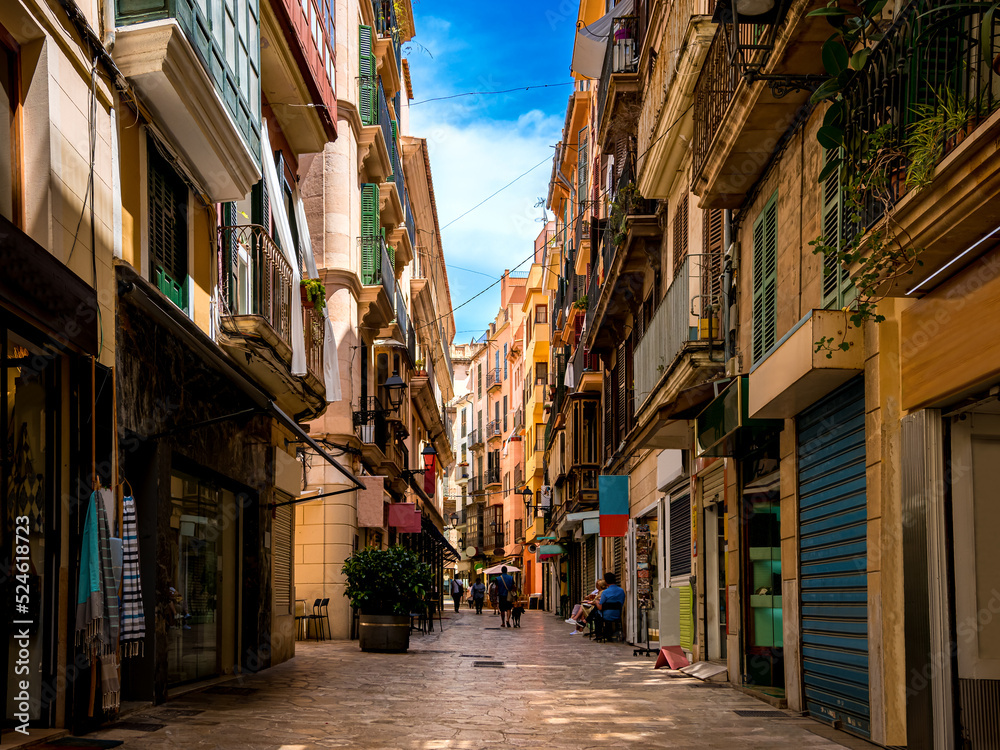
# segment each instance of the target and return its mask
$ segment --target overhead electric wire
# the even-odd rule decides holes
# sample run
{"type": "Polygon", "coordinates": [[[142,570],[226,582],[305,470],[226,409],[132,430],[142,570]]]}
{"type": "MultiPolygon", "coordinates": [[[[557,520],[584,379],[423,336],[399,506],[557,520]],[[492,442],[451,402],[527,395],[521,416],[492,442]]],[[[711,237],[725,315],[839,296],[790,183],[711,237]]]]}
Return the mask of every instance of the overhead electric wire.
{"type": "MultiPolygon", "coordinates": [[[[416,331],[436,324],[445,318],[450,314],[468,304],[501,282],[504,276],[503,276],[470,298],[458,305],[452,307],[450,313],[442,315],[435,319],[419,327],[414,326],[413,330],[416,331]]],[[[661,135],[651,142],[644,151],[636,156],[637,161],[647,154],[661,139],[667,136],[688,113],[693,108],[694,104],[692,103],[675,118],[661,135]]],[[[509,270],[514,271],[528,261],[534,258],[536,253],[533,249],[532,254],[509,270]]],[[[581,217],[586,209],[581,209],[572,217],[572,221],[567,221],[566,225],[573,223],[581,217]]],[[[607,195],[608,190],[602,190],[598,196],[599,199],[607,195]]],[[[474,210],[494,196],[491,196],[469,211],[474,210]]],[[[523,174],[513,181],[514,182],[524,176],[523,174]]],[[[539,165],[535,165],[530,172],[539,165]]]]}
{"type": "Polygon", "coordinates": [[[502,94],[544,88],[574,85],[573,81],[566,82],[523,86],[503,90],[483,91],[476,91],[464,92],[446,96],[432,98],[410,103],[409,106],[411,107],[430,102],[449,100],[457,98],[469,96],[502,94]]]}
{"type": "Polygon", "coordinates": [[[504,190],[511,186],[519,180],[542,165],[549,161],[550,157],[547,156],[541,161],[520,175],[509,182],[476,205],[466,211],[462,214],[451,221],[439,230],[442,232],[470,213],[474,211],[490,200],[504,190]]]}

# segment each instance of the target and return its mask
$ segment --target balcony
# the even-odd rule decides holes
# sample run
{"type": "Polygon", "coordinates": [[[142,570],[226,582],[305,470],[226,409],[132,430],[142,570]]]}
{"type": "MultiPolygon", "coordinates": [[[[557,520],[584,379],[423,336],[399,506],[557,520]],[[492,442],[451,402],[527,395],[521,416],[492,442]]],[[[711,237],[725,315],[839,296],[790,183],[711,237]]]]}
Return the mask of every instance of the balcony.
{"type": "Polygon", "coordinates": [[[662,232],[656,213],[656,202],[640,198],[634,184],[634,157],[630,154],[627,158],[617,183],[611,214],[602,234],[601,243],[600,268],[595,270],[597,277],[592,274],[588,291],[587,334],[585,346],[592,352],[612,351],[626,336],[626,319],[632,312],[632,300],[641,299],[647,269],[660,263],[661,241],[662,232]]]}
{"type": "MultiPolygon", "coordinates": [[[[853,143],[859,132],[886,131],[887,149],[901,152],[895,175],[907,170],[906,139],[915,123],[943,116],[949,94],[955,102],[947,108],[964,117],[966,124],[955,132],[939,132],[936,144],[939,156],[929,183],[919,189],[907,189],[905,180],[891,178],[865,197],[861,219],[862,229],[881,229],[885,210],[891,210],[892,234],[903,239],[909,247],[920,248],[919,263],[878,289],[879,295],[917,297],[935,289],[997,245],[997,218],[993,207],[1000,196],[1000,109],[1000,94],[991,65],[1000,52],[1000,39],[995,28],[983,46],[980,41],[983,7],[959,13],[944,9],[935,17],[936,2],[916,0],[906,5],[869,57],[868,63],[844,96],[849,113],[845,142],[853,143]],[[927,80],[942,82],[936,90],[927,80]]],[[[850,155],[855,161],[863,157],[856,152],[850,155]]]]}
{"type": "Polygon", "coordinates": [[[490,368],[487,372],[487,392],[502,387],[502,372],[500,368],[490,368]]]}
{"type": "Polygon", "coordinates": [[[716,280],[707,277],[697,270],[698,264],[688,256],[680,266],[667,292],[635,347],[633,365],[635,376],[635,421],[638,426],[637,442],[644,447],[690,449],[691,431],[687,420],[676,420],[667,418],[681,391],[722,375],[724,370],[722,342],[719,338],[716,314],[720,302],[711,298],[716,280]]]}
{"type": "Polygon", "coordinates": [[[359,161],[361,165],[362,182],[371,183],[381,183],[387,180],[392,173],[392,164],[390,150],[393,139],[392,127],[381,79],[374,76],[368,77],[362,76],[358,78],[359,94],[359,109],[362,125],[358,135],[359,161]]]}
{"type": "Polygon", "coordinates": [[[781,78],[816,76],[824,74],[821,47],[833,31],[824,18],[807,18],[807,12],[826,5],[822,0],[786,0],[776,4],[779,11],[776,23],[759,24],[743,23],[738,26],[739,49],[729,48],[725,26],[720,23],[709,49],[693,92],[694,131],[692,165],[692,191],[699,196],[701,208],[738,208],[770,163],[772,154],[812,93],[810,85],[783,87],[779,80],[761,80],[762,75],[781,78]]]}
{"type": "Polygon", "coordinates": [[[576,348],[572,362],[574,381],[573,387],[576,392],[592,392],[601,393],[603,389],[603,367],[599,357],[587,349],[581,342],[576,348]]]}
{"type": "MultiPolygon", "coordinates": [[[[659,23],[664,30],[659,42],[660,54],[645,83],[643,101],[638,124],[638,186],[642,194],[651,198],[666,199],[689,150],[694,126],[694,117],[691,109],[694,87],[715,31],[711,17],[716,0],[674,0],[669,3],[658,3],[666,17],[659,23]]],[[[651,18],[649,26],[654,27],[657,21],[651,18]]]]}
{"type": "Polygon", "coordinates": [[[400,477],[400,472],[408,466],[408,458],[407,453],[397,434],[396,426],[388,420],[389,412],[377,397],[371,396],[359,403],[352,416],[355,433],[362,444],[362,459],[370,471],[384,473],[397,491],[405,491],[405,482],[400,477]]]}
{"type": "Polygon", "coordinates": [[[624,15],[613,20],[608,40],[597,96],[598,144],[606,144],[613,123],[617,132],[635,132],[635,115],[630,114],[640,95],[639,68],[640,44],[638,33],[638,18],[624,15]]]}
{"type": "Polygon", "coordinates": [[[484,433],[480,430],[473,430],[469,432],[467,442],[469,447],[473,449],[484,447],[484,433]]]}
{"type": "Polygon", "coordinates": [[[310,0],[273,0],[259,3],[261,20],[261,88],[268,93],[268,100],[293,106],[277,106],[272,110],[292,150],[297,154],[322,152],[325,143],[337,139],[337,102],[334,88],[333,17],[317,11],[324,6],[321,0],[307,12],[310,0]]]}
{"type": "Polygon", "coordinates": [[[438,436],[434,443],[438,453],[438,462],[445,466],[450,464],[455,458],[449,438],[449,431],[444,422],[443,414],[436,391],[432,360],[427,360],[425,374],[412,376],[409,383],[409,396],[412,404],[425,428],[433,435],[438,436]]]}
{"type": "MultiPolygon", "coordinates": [[[[259,70],[259,57],[253,44],[239,38],[246,35],[246,23],[238,33],[233,24],[213,30],[201,9],[203,5],[192,0],[179,0],[169,3],[155,3],[163,11],[127,13],[119,8],[114,51],[115,63],[142,99],[143,105],[151,111],[158,126],[171,138],[211,202],[241,201],[260,179],[261,140],[260,117],[260,94],[247,83],[240,85],[218,41],[225,34],[231,45],[235,36],[237,62],[256,76],[259,70]]],[[[243,14],[249,13],[247,0],[238,3],[243,14]]]]}
{"type": "MultiPolygon", "coordinates": [[[[376,36],[375,49],[379,64],[379,72],[386,80],[393,95],[401,91],[402,77],[401,35],[394,0],[372,0],[376,22],[375,26],[376,36]]],[[[399,114],[397,107],[397,119],[399,114]]]]}
{"type": "Polygon", "coordinates": [[[487,440],[502,439],[503,435],[502,433],[500,420],[490,420],[486,426],[486,434],[487,440]]]}
{"type": "Polygon", "coordinates": [[[487,489],[499,487],[501,483],[500,469],[496,468],[490,468],[486,470],[485,479],[485,486],[487,489]]]}
{"type": "Polygon", "coordinates": [[[398,293],[394,271],[394,262],[390,257],[384,240],[380,237],[363,237],[358,240],[360,246],[362,291],[360,301],[368,306],[363,315],[362,324],[375,329],[380,329],[391,324],[395,317],[395,301],[398,293]]]}
{"type": "Polygon", "coordinates": [[[512,433],[521,434],[524,429],[524,413],[522,408],[518,408],[513,414],[512,419],[512,433]]]}
{"type": "Polygon", "coordinates": [[[303,307],[302,321],[292,321],[292,295],[300,292],[293,288],[292,268],[263,227],[254,225],[220,227],[218,234],[220,257],[229,260],[220,277],[220,295],[227,311],[219,318],[223,336],[219,343],[232,354],[238,366],[253,376],[272,393],[281,394],[277,402],[293,414],[318,413],[325,405],[325,390],[323,372],[323,318],[312,308],[303,307]],[[307,376],[299,378],[291,375],[292,349],[292,325],[304,325],[307,376]],[[247,357],[247,350],[258,356],[247,357]]]}
{"type": "Polygon", "coordinates": [[[468,491],[473,497],[482,496],[484,490],[483,475],[474,475],[470,477],[468,484],[468,491]]]}
{"type": "Polygon", "coordinates": [[[599,468],[595,466],[589,468],[577,467],[568,471],[564,487],[564,494],[565,500],[564,505],[566,513],[572,513],[592,511],[598,509],[598,476],[600,472],[599,468]]]}

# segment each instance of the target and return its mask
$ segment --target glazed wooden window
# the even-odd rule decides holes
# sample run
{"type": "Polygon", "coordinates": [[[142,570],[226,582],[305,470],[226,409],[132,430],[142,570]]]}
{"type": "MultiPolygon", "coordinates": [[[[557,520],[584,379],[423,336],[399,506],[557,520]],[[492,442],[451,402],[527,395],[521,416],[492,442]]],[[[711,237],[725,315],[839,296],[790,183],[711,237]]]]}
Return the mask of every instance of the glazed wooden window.
{"type": "Polygon", "coordinates": [[[0,214],[19,227],[23,225],[22,180],[23,171],[21,145],[21,119],[22,115],[20,81],[20,60],[18,44],[2,25],[0,25],[0,94],[3,113],[0,117],[0,214]]]}

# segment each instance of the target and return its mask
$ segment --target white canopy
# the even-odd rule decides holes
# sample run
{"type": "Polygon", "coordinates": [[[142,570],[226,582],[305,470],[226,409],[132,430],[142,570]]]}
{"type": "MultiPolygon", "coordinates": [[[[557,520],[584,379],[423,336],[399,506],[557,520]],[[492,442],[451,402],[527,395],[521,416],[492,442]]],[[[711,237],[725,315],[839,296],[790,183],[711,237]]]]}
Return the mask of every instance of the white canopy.
{"type": "Polygon", "coordinates": [[[597,79],[601,76],[608,39],[611,32],[612,23],[613,19],[629,14],[633,11],[634,0],[622,0],[607,14],[598,20],[578,29],[575,39],[571,70],[588,78],[597,79]]]}

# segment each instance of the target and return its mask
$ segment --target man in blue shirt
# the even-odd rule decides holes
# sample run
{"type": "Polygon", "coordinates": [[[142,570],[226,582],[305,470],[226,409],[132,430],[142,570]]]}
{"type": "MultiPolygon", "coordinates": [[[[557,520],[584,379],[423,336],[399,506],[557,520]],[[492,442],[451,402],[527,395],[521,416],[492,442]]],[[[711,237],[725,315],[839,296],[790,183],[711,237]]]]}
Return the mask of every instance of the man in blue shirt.
{"type": "Polygon", "coordinates": [[[501,627],[510,627],[510,613],[513,606],[513,602],[515,586],[512,576],[508,574],[506,566],[502,566],[500,575],[495,579],[498,587],[499,607],[501,618],[501,627]]]}
{"type": "Polygon", "coordinates": [[[624,590],[618,585],[615,573],[609,572],[603,576],[607,586],[601,594],[596,606],[600,610],[602,618],[605,624],[620,621],[626,597],[624,590]]]}

